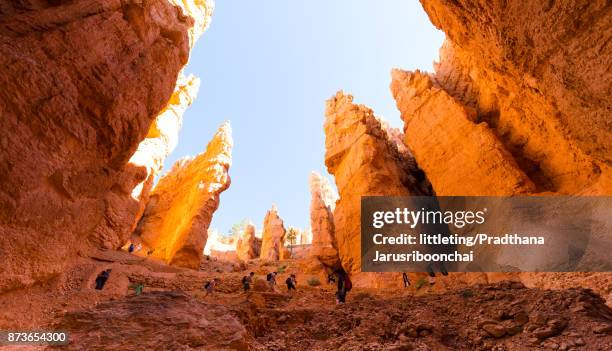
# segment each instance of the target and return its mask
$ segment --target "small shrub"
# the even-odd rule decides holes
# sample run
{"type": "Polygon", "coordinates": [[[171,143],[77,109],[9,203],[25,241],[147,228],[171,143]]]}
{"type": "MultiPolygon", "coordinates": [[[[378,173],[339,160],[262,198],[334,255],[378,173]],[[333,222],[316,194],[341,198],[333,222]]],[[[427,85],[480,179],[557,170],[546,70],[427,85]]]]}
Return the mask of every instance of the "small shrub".
{"type": "Polygon", "coordinates": [[[286,265],[283,265],[277,268],[277,271],[280,275],[280,273],[284,273],[286,269],[286,265]]]}
{"type": "Polygon", "coordinates": [[[316,278],[311,278],[307,280],[308,285],[313,287],[321,285],[321,283],[319,279],[315,277],[316,278]]]}
{"type": "Polygon", "coordinates": [[[429,285],[429,284],[425,278],[421,278],[416,282],[416,286],[415,284],[417,290],[425,286],[429,285]]]}

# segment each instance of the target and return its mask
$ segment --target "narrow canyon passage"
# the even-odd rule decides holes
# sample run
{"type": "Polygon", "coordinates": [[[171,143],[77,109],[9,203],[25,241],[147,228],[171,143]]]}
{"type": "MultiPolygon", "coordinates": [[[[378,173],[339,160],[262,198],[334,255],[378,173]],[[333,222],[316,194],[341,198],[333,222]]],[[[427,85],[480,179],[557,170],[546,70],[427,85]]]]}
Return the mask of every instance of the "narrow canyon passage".
{"type": "MultiPolygon", "coordinates": [[[[190,74],[197,40],[208,33],[216,6],[212,0],[8,1],[0,4],[0,220],[0,338],[5,331],[68,331],[70,341],[62,345],[28,345],[33,349],[106,350],[609,350],[612,346],[612,262],[605,251],[611,240],[609,208],[590,207],[589,237],[562,253],[578,261],[576,272],[525,272],[505,265],[510,251],[477,246],[474,250],[501,269],[491,272],[447,272],[439,265],[429,272],[362,272],[362,198],[372,196],[430,197],[436,205],[443,196],[575,198],[607,199],[612,193],[611,156],[612,7],[607,1],[549,2],[512,2],[421,0],[422,15],[446,35],[432,72],[412,68],[410,61],[388,70],[386,96],[402,121],[399,129],[376,110],[361,103],[370,98],[339,85],[314,103],[307,84],[282,89],[302,96],[305,103],[318,106],[316,135],[292,116],[276,126],[302,149],[250,126],[249,119],[264,125],[275,118],[265,100],[253,105],[246,95],[265,96],[268,86],[255,86],[250,75],[228,73],[228,82],[255,90],[226,104],[249,106],[248,116],[214,125],[215,133],[197,130],[197,141],[182,139],[186,117],[200,102],[216,104],[215,97],[200,97],[204,85],[210,94],[209,77],[190,74]],[[237,222],[226,232],[215,227],[221,211],[262,216],[237,222]],[[319,169],[294,178],[295,161],[311,165],[315,153],[319,169]],[[263,162],[290,150],[303,150],[281,166],[263,162]],[[224,202],[232,188],[243,189],[243,183],[254,188],[238,201],[224,202]],[[192,157],[172,153],[187,141],[199,147],[192,157]],[[279,203],[262,205],[256,194],[280,196],[279,203]],[[260,168],[277,187],[269,189],[258,183],[260,168]],[[253,135],[271,149],[265,153],[250,139],[253,135]],[[307,224],[294,222],[299,208],[307,224]],[[308,189],[309,203],[304,201],[298,189],[308,189]],[[597,272],[581,268],[597,262],[597,272]],[[260,156],[249,161],[245,149],[260,156]],[[293,196],[297,205],[285,201],[293,196]]],[[[268,73],[249,66],[270,45],[294,54],[284,41],[273,35],[260,43],[262,51],[239,57],[253,74],[268,73]]],[[[274,96],[274,104],[302,108],[289,96],[274,96]]],[[[296,62],[295,75],[273,68],[287,81],[302,74],[296,62]]],[[[553,221],[558,212],[538,215],[542,223],[553,221]]],[[[0,339],[0,350],[20,349],[0,339]]],[[[284,18],[274,35],[290,24],[284,18]]],[[[370,73],[351,69],[350,77],[370,73]]],[[[323,68],[322,56],[311,59],[323,68]]],[[[239,58],[227,56],[227,67],[239,58]]]]}

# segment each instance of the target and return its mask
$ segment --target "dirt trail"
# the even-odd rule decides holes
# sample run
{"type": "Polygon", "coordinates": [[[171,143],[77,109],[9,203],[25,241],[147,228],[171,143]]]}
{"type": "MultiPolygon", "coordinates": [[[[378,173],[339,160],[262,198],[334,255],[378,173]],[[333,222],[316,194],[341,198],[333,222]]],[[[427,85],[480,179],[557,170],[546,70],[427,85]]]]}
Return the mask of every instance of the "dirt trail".
{"type": "Polygon", "coordinates": [[[211,261],[206,272],[171,268],[152,261],[137,259],[121,253],[107,253],[93,260],[85,259],[67,272],[46,285],[1,296],[0,329],[31,328],[68,330],[71,334],[71,345],[51,349],[92,350],[418,350],[612,350],[612,311],[599,296],[586,289],[549,290],[529,289],[518,283],[505,282],[462,288],[444,293],[415,296],[411,290],[381,291],[352,289],[345,305],[335,305],[333,285],[309,286],[305,277],[298,277],[298,291],[289,295],[285,290],[282,278],[297,267],[290,262],[279,267],[289,270],[282,273],[276,292],[270,292],[265,282],[265,272],[278,267],[258,266],[239,267],[211,261]],[[105,289],[100,292],[91,288],[97,272],[112,266],[113,271],[105,289]],[[247,294],[241,291],[240,277],[252,270],[257,273],[253,290],[247,294]],[[203,283],[215,276],[222,280],[213,296],[207,296],[201,289],[203,283]],[[145,288],[143,295],[135,296],[129,285],[144,282],[145,288]],[[11,320],[6,316],[23,316],[11,320]]]}

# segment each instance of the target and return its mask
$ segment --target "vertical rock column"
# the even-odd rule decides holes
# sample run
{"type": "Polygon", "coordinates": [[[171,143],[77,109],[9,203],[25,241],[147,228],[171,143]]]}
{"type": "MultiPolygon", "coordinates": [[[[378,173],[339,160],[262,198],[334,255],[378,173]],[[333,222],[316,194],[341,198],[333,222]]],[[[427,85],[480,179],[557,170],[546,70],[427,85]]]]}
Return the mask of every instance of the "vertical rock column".
{"type": "Polygon", "coordinates": [[[266,214],[264,219],[262,239],[260,258],[265,261],[275,261],[283,258],[284,244],[285,235],[286,231],[284,225],[283,220],[279,217],[277,207],[274,205],[266,214]]]}
{"type": "Polygon", "coordinates": [[[391,89],[405,124],[404,130],[406,143],[414,155],[420,167],[426,174],[438,196],[451,195],[460,195],[471,196],[525,194],[535,191],[535,186],[518,166],[513,157],[504,147],[486,123],[476,123],[476,110],[463,105],[434,83],[429,75],[417,71],[413,73],[399,70],[393,70],[391,89]]]}
{"type": "MultiPolygon", "coordinates": [[[[374,116],[373,111],[365,106],[354,104],[352,96],[339,92],[327,101],[325,122],[326,148],[325,162],[329,172],[334,175],[340,197],[333,212],[335,237],[342,266],[348,273],[357,273],[361,270],[360,227],[360,212],[361,196],[373,195],[394,195],[398,196],[417,195],[427,195],[429,190],[414,161],[406,149],[396,137],[398,132],[392,130],[378,118],[374,116]]],[[[375,287],[376,282],[369,281],[357,282],[356,283],[375,287]]]]}
{"type": "Polygon", "coordinates": [[[256,229],[252,223],[248,223],[245,227],[243,232],[240,236],[236,241],[236,254],[240,260],[245,261],[259,257],[259,250],[256,239],[255,235],[256,229]]]}
{"type": "Polygon", "coordinates": [[[148,201],[150,192],[155,178],[162,170],[163,164],[166,158],[174,149],[178,142],[178,138],[183,119],[183,114],[186,110],[196,98],[199,86],[199,79],[193,76],[185,77],[181,76],[178,81],[174,92],[168,104],[160,114],[159,114],[150,128],[146,138],[140,143],[137,150],[129,161],[130,164],[138,167],[144,167],[146,170],[146,178],[132,190],[131,197],[139,202],[138,212],[134,216],[134,226],[130,229],[133,231],[145,208],[148,201]]]}
{"type": "Polygon", "coordinates": [[[229,168],[231,164],[231,152],[233,144],[230,125],[227,121],[218,130],[208,145],[205,152],[193,158],[187,158],[177,161],[170,171],[161,178],[153,190],[143,216],[136,230],[145,247],[143,251],[154,250],[152,255],[174,265],[195,269],[199,267],[207,237],[207,232],[214,212],[219,207],[219,195],[230,186],[229,168]]]}
{"type": "Polygon", "coordinates": [[[313,171],[310,175],[309,182],[311,195],[310,216],[310,221],[312,233],[312,242],[309,254],[328,267],[339,267],[339,259],[336,241],[335,237],[333,212],[338,198],[337,194],[325,178],[318,173],[313,171]]]}

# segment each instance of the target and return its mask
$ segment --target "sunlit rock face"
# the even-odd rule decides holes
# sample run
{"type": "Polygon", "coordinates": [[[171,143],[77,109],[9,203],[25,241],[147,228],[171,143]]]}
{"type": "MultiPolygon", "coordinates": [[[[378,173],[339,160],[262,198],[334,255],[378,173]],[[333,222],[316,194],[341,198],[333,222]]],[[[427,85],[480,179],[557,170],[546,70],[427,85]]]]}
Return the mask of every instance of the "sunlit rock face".
{"type": "MultiPolygon", "coordinates": [[[[339,92],[327,101],[325,122],[326,148],[325,162],[329,172],[334,175],[340,197],[333,212],[335,237],[342,267],[350,273],[359,273],[361,264],[360,239],[360,206],[361,196],[372,195],[395,195],[399,196],[418,195],[428,195],[430,191],[422,174],[417,168],[414,160],[406,150],[398,147],[397,138],[393,137],[399,132],[389,130],[385,123],[381,123],[380,119],[374,116],[373,111],[365,106],[354,104],[352,96],[339,92]]],[[[372,285],[364,273],[364,282],[354,279],[355,285],[372,285]]]]}
{"type": "Polygon", "coordinates": [[[393,82],[391,88],[405,123],[405,141],[434,187],[437,195],[508,195],[529,193],[535,191],[535,186],[519,167],[512,156],[485,123],[477,123],[476,111],[463,105],[434,83],[429,75],[417,71],[413,73],[397,70],[393,70],[393,82]]]}
{"type": "Polygon", "coordinates": [[[121,246],[128,237],[140,208],[137,200],[131,198],[134,189],[147,178],[147,169],[128,163],[140,143],[146,137],[152,123],[171,97],[180,71],[187,61],[190,48],[197,36],[207,26],[212,7],[205,1],[194,2],[189,7],[166,1],[110,1],[91,0],[67,2],[5,2],[0,7],[0,114],[2,121],[0,146],[0,290],[16,288],[42,280],[59,271],[79,252],[86,253],[92,246],[114,248],[121,246]]]}
{"type": "Polygon", "coordinates": [[[245,227],[243,232],[240,237],[236,241],[236,245],[235,249],[238,259],[245,261],[259,257],[260,251],[260,244],[255,236],[256,228],[252,223],[248,223],[245,227]]]}
{"type": "Polygon", "coordinates": [[[313,171],[310,175],[309,182],[311,195],[310,216],[310,221],[312,233],[312,244],[310,250],[310,255],[316,258],[328,267],[339,267],[339,258],[335,238],[333,211],[334,211],[338,195],[325,178],[318,173],[313,171]]]}
{"type": "MultiPolygon", "coordinates": [[[[611,194],[609,165],[612,155],[610,82],[612,75],[609,66],[612,48],[607,44],[612,36],[610,29],[610,12],[605,2],[584,2],[570,5],[563,2],[525,1],[505,4],[486,1],[453,1],[435,0],[422,2],[433,24],[446,33],[447,40],[440,52],[440,61],[432,78],[434,87],[455,100],[451,104],[461,105],[474,111],[473,123],[493,133],[521,171],[529,177],[537,191],[549,191],[567,194],[587,192],[591,194],[611,194]]],[[[423,164],[423,153],[416,150],[417,143],[431,144],[444,138],[445,134],[437,131],[417,133],[415,124],[428,113],[435,112],[434,119],[451,110],[441,105],[436,112],[429,108],[414,110],[416,100],[422,100],[427,92],[421,91],[412,97],[391,86],[406,124],[407,142],[421,166],[430,174],[423,164]]],[[[461,157],[456,152],[443,157],[433,156],[442,168],[449,159],[461,157]]],[[[447,193],[457,195],[469,190],[473,183],[468,177],[464,191],[451,190],[447,193]]],[[[394,76],[394,85],[410,86],[405,78],[394,76]]],[[[432,175],[431,180],[437,193],[437,186],[432,175]]],[[[510,172],[510,177],[516,178],[516,172],[510,172]]],[[[456,177],[453,171],[447,177],[456,177]]],[[[490,178],[499,176],[494,172],[490,178]]]]}
{"type": "MultiPolygon", "coordinates": [[[[437,195],[485,195],[572,194],[609,195],[612,191],[609,165],[612,146],[609,127],[611,106],[609,82],[612,74],[609,64],[612,48],[607,45],[612,33],[609,29],[610,15],[605,2],[585,2],[579,4],[527,1],[511,3],[433,0],[421,1],[433,24],[446,33],[447,39],[440,51],[440,62],[435,65],[435,74],[393,70],[391,89],[404,121],[405,141],[429,179],[437,195]]],[[[521,274],[492,273],[482,274],[454,274],[455,281],[472,282],[479,280],[515,279],[524,281],[527,285],[564,287],[583,285],[599,290],[609,282],[597,275],[587,279],[579,273],[565,274],[528,273],[521,274]]]]}
{"type": "Polygon", "coordinates": [[[227,121],[218,130],[203,153],[193,158],[187,158],[177,161],[170,171],[161,178],[151,193],[149,201],[136,232],[142,241],[146,251],[153,249],[152,255],[174,265],[190,268],[198,268],[202,257],[207,238],[207,231],[214,212],[219,207],[219,195],[230,186],[229,168],[231,164],[231,152],[233,144],[230,125],[227,121]]]}
{"type": "Polygon", "coordinates": [[[281,259],[288,258],[284,246],[284,241],[286,232],[283,221],[279,216],[275,204],[266,214],[264,220],[260,258],[265,261],[275,261],[281,259]]]}
{"type": "Polygon", "coordinates": [[[149,194],[155,178],[162,170],[164,161],[169,154],[173,151],[177,144],[180,129],[182,125],[183,114],[186,110],[196,98],[199,86],[199,79],[193,76],[187,77],[180,77],[174,92],[170,100],[164,109],[157,117],[151,126],[145,139],[139,144],[138,148],[134,154],[129,160],[129,164],[141,167],[145,167],[147,174],[146,179],[134,188],[132,192],[131,197],[139,202],[138,212],[134,219],[134,229],[144,210],[149,198],[149,194]]]}

